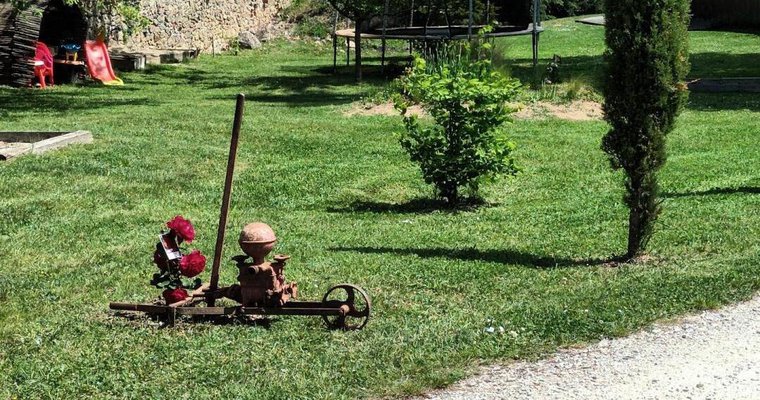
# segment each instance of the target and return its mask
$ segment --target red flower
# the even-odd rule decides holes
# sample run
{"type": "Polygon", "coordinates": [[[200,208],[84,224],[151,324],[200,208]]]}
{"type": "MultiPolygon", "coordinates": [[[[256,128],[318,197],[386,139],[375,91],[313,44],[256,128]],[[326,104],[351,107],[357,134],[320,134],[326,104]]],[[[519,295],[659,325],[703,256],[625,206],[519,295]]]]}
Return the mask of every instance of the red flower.
{"type": "Polygon", "coordinates": [[[195,237],[195,231],[193,226],[190,221],[178,215],[173,219],[167,223],[167,227],[173,231],[181,240],[189,243],[193,241],[195,237]]]}
{"type": "Polygon", "coordinates": [[[185,299],[189,296],[186,290],[181,288],[177,288],[175,289],[168,289],[164,290],[162,294],[167,304],[171,304],[176,303],[185,299]]]}
{"type": "Polygon", "coordinates": [[[163,271],[167,269],[168,268],[167,261],[163,255],[161,250],[157,249],[156,250],[153,255],[153,262],[159,269],[163,271]]]}
{"type": "Polygon", "coordinates": [[[206,264],[206,257],[197,250],[193,250],[190,254],[183,256],[180,262],[179,269],[182,275],[189,277],[193,277],[199,274],[205,270],[206,264]]]}

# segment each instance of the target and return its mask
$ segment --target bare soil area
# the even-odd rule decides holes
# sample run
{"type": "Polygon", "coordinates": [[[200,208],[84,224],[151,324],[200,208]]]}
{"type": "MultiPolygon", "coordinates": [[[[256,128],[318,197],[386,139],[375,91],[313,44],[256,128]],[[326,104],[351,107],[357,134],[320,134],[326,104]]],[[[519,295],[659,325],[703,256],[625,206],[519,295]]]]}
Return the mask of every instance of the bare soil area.
{"type": "MultiPolygon", "coordinates": [[[[559,104],[548,102],[540,102],[529,104],[520,104],[515,107],[519,110],[514,114],[515,118],[525,120],[531,120],[553,118],[572,121],[589,121],[600,120],[604,117],[601,104],[596,102],[585,100],[580,100],[564,104],[559,104]]],[[[399,116],[399,112],[394,107],[392,103],[388,102],[387,103],[375,104],[356,103],[350,108],[342,113],[345,116],[375,116],[379,115],[390,116],[399,116]]],[[[409,111],[412,115],[425,116],[426,114],[422,107],[417,105],[410,107],[409,111]]]]}
{"type": "MultiPolygon", "coordinates": [[[[399,111],[395,109],[393,103],[387,102],[388,103],[374,104],[355,103],[350,109],[343,112],[343,116],[374,116],[378,115],[389,116],[400,116],[399,111]]],[[[421,106],[415,105],[409,108],[408,112],[412,115],[423,116],[427,114],[424,111],[421,106]]]]}
{"type": "Polygon", "coordinates": [[[551,117],[571,121],[587,121],[600,120],[604,117],[601,104],[593,101],[583,100],[578,100],[564,104],[559,104],[547,102],[540,102],[522,107],[515,115],[517,119],[543,119],[551,117]]]}

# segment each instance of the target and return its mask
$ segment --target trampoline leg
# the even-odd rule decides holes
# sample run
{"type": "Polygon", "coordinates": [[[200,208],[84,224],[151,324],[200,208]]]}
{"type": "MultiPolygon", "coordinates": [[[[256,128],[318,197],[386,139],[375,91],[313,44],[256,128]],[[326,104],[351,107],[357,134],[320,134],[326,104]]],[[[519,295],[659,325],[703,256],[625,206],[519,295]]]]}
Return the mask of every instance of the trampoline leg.
{"type": "Polygon", "coordinates": [[[382,42],[381,55],[381,71],[384,72],[385,70],[386,47],[386,42],[384,38],[382,42]]]}
{"type": "Polygon", "coordinates": [[[533,36],[532,45],[533,43],[533,66],[536,67],[538,63],[538,59],[539,53],[538,49],[539,47],[539,33],[535,32],[534,32],[532,36],[533,36]]]}
{"type": "Polygon", "coordinates": [[[347,67],[350,66],[350,40],[347,36],[346,41],[346,65],[347,67]]]}
{"type": "Polygon", "coordinates": [[[337,73],[337,35],[333,34],[333,73],[337,73]]]}

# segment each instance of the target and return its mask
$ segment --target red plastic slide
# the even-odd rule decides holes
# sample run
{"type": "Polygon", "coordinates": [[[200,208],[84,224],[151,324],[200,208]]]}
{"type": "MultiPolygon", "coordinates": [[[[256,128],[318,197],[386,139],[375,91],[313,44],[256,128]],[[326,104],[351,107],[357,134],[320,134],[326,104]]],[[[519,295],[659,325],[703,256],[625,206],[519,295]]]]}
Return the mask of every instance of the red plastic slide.
{"type": "Polygon", "coordinates": [[[85,45],[86,59],[88,70],[93,78],[99,80],[105,85],[122,85],[124,84],[122,80],[115,76],[111,63],[106,44],[102,41],[86,40],[85,45]]]}

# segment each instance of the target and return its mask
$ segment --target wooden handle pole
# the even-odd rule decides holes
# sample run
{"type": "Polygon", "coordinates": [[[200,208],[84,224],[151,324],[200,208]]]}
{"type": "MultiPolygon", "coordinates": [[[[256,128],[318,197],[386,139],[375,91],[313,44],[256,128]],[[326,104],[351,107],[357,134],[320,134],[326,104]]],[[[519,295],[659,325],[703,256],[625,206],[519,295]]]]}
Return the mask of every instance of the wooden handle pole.
{"type": "MultiPolygon", "coordinates": [[[[218,289],[219,277],[219,268],[221,263],[227,220],[229,212],[230,202],[236,157],[239,138],[243,115],[245,102],[245,96],[242,94],[238,94],[228,159],[226,175],[216,243],[212,267],[211,278],[209,288],[209,293],[212,294],[218,289]]],[[[207,302],[209,306],[214,306],[215,298],[209,295],[207,302]]]]}

